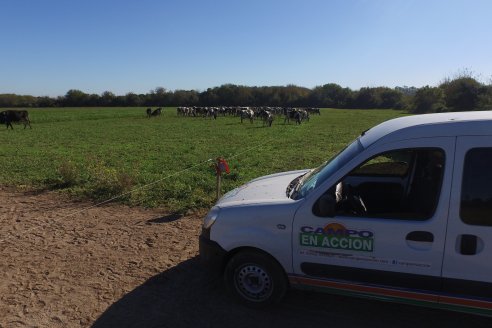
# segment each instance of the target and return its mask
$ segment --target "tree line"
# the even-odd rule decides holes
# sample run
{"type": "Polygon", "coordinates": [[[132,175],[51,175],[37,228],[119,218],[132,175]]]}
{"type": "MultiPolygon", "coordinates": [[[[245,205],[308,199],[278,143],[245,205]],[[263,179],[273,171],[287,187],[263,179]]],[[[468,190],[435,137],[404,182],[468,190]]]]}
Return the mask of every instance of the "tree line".
{"type": "Polygon", "coordinates": [[[170,91],[160,87],[156,88],[145,94],[138,94],[130,92],[125,95],[117,95],[107,90],[101,94],[90,94],[74,89],[69,90],[64,96],[54,97],[38,97],[26,95],[6,94],[0,94],[0,107],[96,107],[157,106],[161,107],[180,106],[272,106],[371,109],[388,109],[407,110],[412,113],[424,113],[450,111],[485,110],[492,110],[492,84],[483,84],[469,74],[462,74],[446,79],[436,87],[426,86],[421,88],[409,87],[367,87],[355,90],[332,83],[310,89],[294,85],[253,87],[230,84],[226,84],[200,92],[195,90],[180,90],[170,91]]]}

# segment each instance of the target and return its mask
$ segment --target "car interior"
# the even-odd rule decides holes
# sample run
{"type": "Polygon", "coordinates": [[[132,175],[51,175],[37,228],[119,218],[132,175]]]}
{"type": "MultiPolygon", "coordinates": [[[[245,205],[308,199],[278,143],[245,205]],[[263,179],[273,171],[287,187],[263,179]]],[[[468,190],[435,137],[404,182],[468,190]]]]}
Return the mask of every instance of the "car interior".
{"type": "Polygon", "coordinates": [[[333,216],[331,214],[338,216],[356,216],[424,220],[430,218],[435,211],[442,182],[444,163],[444,152],[440,149],[430,148],[422,149],[406,149],[388,152],[375,156],[362,164],[352,171],[334,186],[328,190],[326,194],[318,200],[313,209],[314,214],[320,216],[333,216]],[[323,209],[326,205],[326,199],[335,200],[334,213],[327,212],[323,209]]]}

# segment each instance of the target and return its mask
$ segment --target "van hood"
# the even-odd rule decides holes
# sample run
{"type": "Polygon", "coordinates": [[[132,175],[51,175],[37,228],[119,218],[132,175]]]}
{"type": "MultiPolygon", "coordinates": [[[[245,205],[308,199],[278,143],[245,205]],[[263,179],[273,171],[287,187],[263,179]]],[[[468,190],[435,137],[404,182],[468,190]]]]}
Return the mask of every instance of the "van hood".
{"type": "Polygon", "coordinates": [[[239,205],[292,201],[291,199],[287,197],[286,191],[290,182],[296,178],[310,171],[311,170],[299,170],[295,171],[284,172],[265,176],[253,180],[225,194],[216,204],[220,207],[239,205]]]}

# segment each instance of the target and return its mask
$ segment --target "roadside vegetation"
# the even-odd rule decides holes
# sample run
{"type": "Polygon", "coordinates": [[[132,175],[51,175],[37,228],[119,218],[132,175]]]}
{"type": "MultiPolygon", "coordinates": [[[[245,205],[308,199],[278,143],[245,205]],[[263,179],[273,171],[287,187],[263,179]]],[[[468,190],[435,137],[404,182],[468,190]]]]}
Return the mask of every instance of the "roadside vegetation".
{"type": "Polygon", "coordinates": [[[406,114],[402,111],[388,110],[355,110],[321,109],[321,116],[313,115],[310,121],[299,125],[283,123],[283,118],[277,117],[271,128],[263,127],[261,122],[241,124],[238,117],[220,117],[216,120],[177,117],[175,108],[165,108],[160,117],[146,118],[145,108],[84,108],[30,109],[29,113],[33,128],[24,130],[18,125],[14,125],[14,131],[0,128],[0,185],[31,189],[54,189],[69,193],[75,197],[101,201],[123,193],[128,193],[117,200],[131,205],[152,207],[164,206],[174,211],[182,212],[191,209],[208,207],[213,203],[215,195],[215,174],[208,161],[222,155],[229,163],[231,174],[224,176],[223,185],[224,192],[259,176],[282,171],[315,167],[327,160],[363,131],[380,122],[406,114]],[[155,183],[147,187],[142,187],[150,183],[155,183]]]}

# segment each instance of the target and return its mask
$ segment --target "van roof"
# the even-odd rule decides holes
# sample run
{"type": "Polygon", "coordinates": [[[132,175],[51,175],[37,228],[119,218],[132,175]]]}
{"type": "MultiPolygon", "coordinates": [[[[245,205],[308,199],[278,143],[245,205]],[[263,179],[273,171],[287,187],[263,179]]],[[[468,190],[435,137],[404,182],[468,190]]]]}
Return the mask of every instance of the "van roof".
{"type": "Polygon", "coordinates": [[[360,140],[365,149],[366,148],[378,141],[384,142],[425,137],[449,136],[468,135],[492,135],[492,111],[475,111],[471,112],[458,112],[416,115],[402,117],[386,121],[372,128],[361,135],[360,140]]]}

